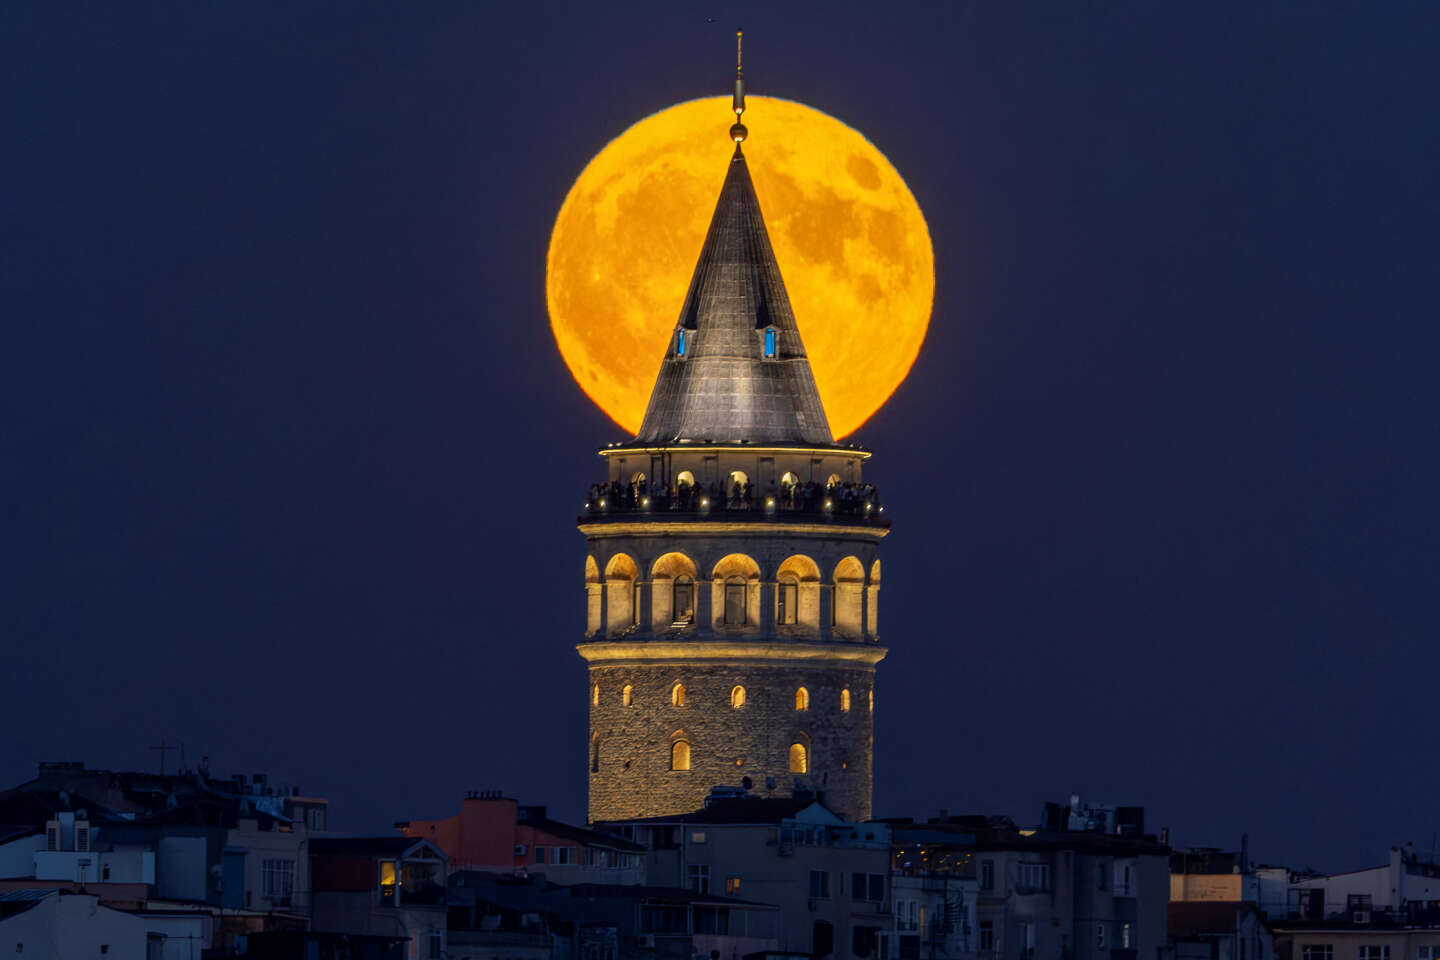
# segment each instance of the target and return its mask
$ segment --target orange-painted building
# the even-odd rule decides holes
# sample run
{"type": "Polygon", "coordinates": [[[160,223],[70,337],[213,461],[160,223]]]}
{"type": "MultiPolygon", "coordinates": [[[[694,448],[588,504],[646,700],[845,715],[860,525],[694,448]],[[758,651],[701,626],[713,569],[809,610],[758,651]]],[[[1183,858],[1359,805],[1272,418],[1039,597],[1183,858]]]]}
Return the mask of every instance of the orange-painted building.
{"type": "Polygon", "coordinates": [[[459,814],[443,819],[402,821],[395,824],[404,836],[431,841],[448,855],[450,872],[473,870],[503,873],[544,874],[549,881],[565,885],[580,883],[644,883],[643,847],[619,837],[548,819],[545,806],[522,806],[497,792],[470,792],[464,797],[459,814]]]}

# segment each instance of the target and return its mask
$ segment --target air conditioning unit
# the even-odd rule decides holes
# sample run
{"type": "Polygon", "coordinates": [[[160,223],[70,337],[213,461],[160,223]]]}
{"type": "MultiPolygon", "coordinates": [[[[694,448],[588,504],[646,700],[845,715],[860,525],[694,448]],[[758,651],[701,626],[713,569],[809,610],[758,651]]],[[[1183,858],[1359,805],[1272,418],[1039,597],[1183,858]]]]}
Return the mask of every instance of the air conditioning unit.
{"type": "Polygon", "coordinates": [[[640,947],[654,948],[655,944],[655,939],[654,934],[643,934],[639,936],[640,947]]]}
{"type": "Polygon", "coordinates": [[[518,857],[521,856],[526,856],[528,853],[528,846],[524,844],[516,844],[514,847],[514,855],[518,857]]]}
{"type": "Polygon", "coordinates": [[[1353,922],[1357,924],[1367,924],[1371,922],[1371,911],[1368,909],[1358,909],[1353,912],[1353,922]]]}

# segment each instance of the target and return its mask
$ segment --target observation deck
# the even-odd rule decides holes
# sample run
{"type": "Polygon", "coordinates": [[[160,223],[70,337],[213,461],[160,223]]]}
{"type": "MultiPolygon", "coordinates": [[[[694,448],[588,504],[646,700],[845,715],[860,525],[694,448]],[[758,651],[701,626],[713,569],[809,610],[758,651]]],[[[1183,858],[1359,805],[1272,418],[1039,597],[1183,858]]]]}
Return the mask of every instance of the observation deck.
{"type": "Polygon", "coordinates": [[[805,484],[786,485],[771,493],[756,492],[751,485],[733,485],[727,490],[721,485],[682,484],[672,488],[652,487],[644,481],[622,484],[614,480],[591,485],[578,523],[655,521],[688,522],[820,523],[885,528],[891,526],[873,483],[805,484]]]}

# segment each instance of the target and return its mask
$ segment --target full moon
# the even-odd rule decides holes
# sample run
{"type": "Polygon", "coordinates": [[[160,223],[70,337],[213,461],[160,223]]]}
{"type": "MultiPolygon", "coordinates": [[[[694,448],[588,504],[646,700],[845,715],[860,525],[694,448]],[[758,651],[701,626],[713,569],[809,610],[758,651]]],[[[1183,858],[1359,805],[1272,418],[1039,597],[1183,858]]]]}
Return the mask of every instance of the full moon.
{"type": "MultiPolygon", "coordinates": [[[[903,179],[883,154],[859,133],[825,113],[793,101],[749,95],[744,120],[750,132],[743,149],[833,435],[853,434],[898,388],[918,354],[928,326],[934,291],[933,252],[924,217],[903,179]]],[[[728,96],[679,103],[632,125],[590,161],[571,188],[556,219],[547,256],[547,298],[552,330],[566,364],[583,391],[627,432],[637,433],[702,245],[734,146],[725,133],[734,119],[728,96]]]]}

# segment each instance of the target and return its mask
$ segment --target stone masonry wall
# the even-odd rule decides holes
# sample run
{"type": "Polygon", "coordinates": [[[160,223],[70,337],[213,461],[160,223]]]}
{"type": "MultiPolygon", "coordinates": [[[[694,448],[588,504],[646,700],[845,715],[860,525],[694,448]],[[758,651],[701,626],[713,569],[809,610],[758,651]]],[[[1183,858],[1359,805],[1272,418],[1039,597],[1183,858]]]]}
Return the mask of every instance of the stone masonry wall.
{"type": "Polygon", "coordinates": [[[873,757],[872,668],[843,663],[732,660],[727,662],[605,663],[591,666],[591,750],[586,763],[599,767],[589,771],[589,815],[591,822],[673,814],[699,809],[713,786],[740,786],[748,776],[755,796],[788,796],[799,786],[823,792],[826,805],[848,819],[863,820],[871,815],[873,757]],[[809,773],[789,773],[789,748],[796,740],[809,744],[809,773]],[[671,745],[682,737],[691,745],[691,770],[671,771],[671,745]],[[803,685],[809,692],[809,710],[796,711],[796,689],[803,685]],[[738,684],[746,689],[745,705],[732,709],[731,692],[738,684]],[[672,689],[677,682],[685,686],[685,705],[672,705],[672,689]],[[626,684],[633,686],[631,705],[624,706],[622,692],[626,684]],[[842,689],[850,691],[850,710],[842,711],[842,689]],[[774,789],[767,789],[767,778],[774,778],[774,789]],[[592,698],[598,685],[598,704],[592,698]]]}

